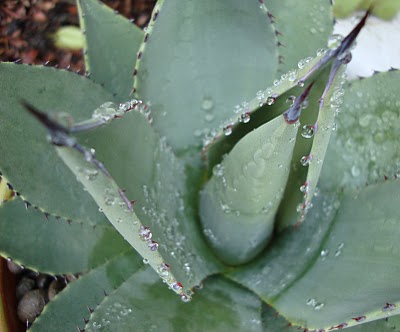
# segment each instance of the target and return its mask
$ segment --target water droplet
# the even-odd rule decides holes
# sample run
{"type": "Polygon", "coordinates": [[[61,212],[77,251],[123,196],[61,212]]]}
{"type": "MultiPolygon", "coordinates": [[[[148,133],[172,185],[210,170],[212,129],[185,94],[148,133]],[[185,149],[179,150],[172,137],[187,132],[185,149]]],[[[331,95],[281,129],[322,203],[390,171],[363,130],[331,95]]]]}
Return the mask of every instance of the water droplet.
{"type": "Polygon", "coordinates": [[[322,303],[317,302],[314,308],[316,311],[320,311],[325,305],[326,304],[322,303]]]}
{"type": "Polygon", "coordinates": [[[305,183],[300,187],[300,191],[303,193],[307,193],[309,189],[309,186],[307,181],[306,183],[305,183]]]}
{"type": "Polygon", "coordinates": [[[240,122],[243,123],[248,123],[250,120],[250,114],[251,113],[247,112],[242,114],[241,115],[239,119],[240,122]]]}
{"type": "Polygon", "coordinates": [[[290,105],[293,105],[296,98],[294,95],[292,95],[288,97],[286,101],[286,103],[290,103],[290,105]]]}
{"type": "Polygon", "coordinates": [[[214,104],[214,103],[211,97],[204,97],[201,104],[202,109],[206,111],[210,111],[213,108],[214,104]]]}
{"type": "Polygon", "coordinates": [[[227,125],[229,126],[224,127],[223,131],[225,136],[228,136],[232,134],[232,125],[227,125]]]}
{"type": "Polygon", "coordinates": [[[361,172],[359,168],[357,166],[353,165],[351,169],[351,173],[353,177],[357,177],[359,176],[361,172]]]}
{"type": "Polygon", "coordinates": [[[302,127],[301,136],[308,139],[313,137],[315,132],[315,126],[313,125],[305,125],[302,127]]]}
{"type": "Polygon", "coordinates": [[[297,75],[295,70],[293,70],[289,72],[288,75],[288,79],[290,82],[294,82],[297,78],[297,75]]]}
{"type": "Polygon", "coordinates": [[[330,49],[334,49],[338,47],[342,41],[344,37],[342,35],[336,34],[334,34],[330,36],[328,40],[328,46],[330,49]]]}
{"type": "Polygon", "coordinates": [[[306,156],[303,156],[300,160],[301,165],[304,166],[308,166],[310,163],[312,159],[312,156],[310,155],[306,156]]]}
{"type": "Polygon", "coordinates": [[[280,84],[280,80],[274,80],[273,84],[274,86],[278,86],[280,84]]]}
{"type": "Polygon", "coordinates": [[[221,208],[223,212],[228,213],[230,213],[231,212],[230,207],[226,204],[221,204],[221,208]]]}
{"type": "Polygon", "coordinates": [[[297,82],[297,85],[300,87],[304,87],[305,84],[304,81],[300,80],[297,82]]]}
{"type": "Polygon", "coordinates": [[[319,56],[321,56],[325,54],[326,54],[327,50],[325,49],[319,49],[316,51],[316,55],[319,56]]]}
{"type": "Polygon", "coordinates": [[[83,171],[84,175],[85,173],[85,178],[90,181],[94,180],[96,178],[99,173],[97,169],[92,169],[84,168],[83,171]]]}
{"type": "Polygon", "coordinates": [[[276,99],[275,97],[271,96],[269,97],[268,97],[266,101],[267,105],[271,106],[272,105],[275,103],[276,99]]]}
{"type": "Polygon", "coordinates": [[[149,264],[149,260],[147,259],[143,259],[143,263],[145,264],[149,264]]]}
{"type": "Polygon", "coordinates": [[[151,251],[155,251],[157,250],[159,246],[157,242],[155,241],[149,241],[148,246],[148,247],[151,251]]]}
{"type": "Polygon", "coordinates": [[[343,64],[348,64],[352,59],[352,53],[350,51],[342,53],[338,56],[338,60],[343,64]]]}
{"type": "Polygon", "coordinates": [[[191,299],[191,297],[186,294],[182,294],[181,297],[181,301],[186,303],[190,301],[191,299]]]}
{"type": "Polygon", "coordinates": [[[300,60],[298,63],[298,67],[299,69],[303,69],[306,63],[304,59],[300,60]]]}
{"type": "Polygon", "coordinates": [[[124,219],[118,218],[117,218],[116,222],[119,223],[121,223],[123,220],[124,219]]]}
{"type": "Polygon", "coordinates": [[[323,249],[325,250],[321,250],[320,255],[323,259],[327,257],[329,253],[329,250],[327,249],[323,249]]]}
{"type": "Polygon", "coordinates": [[[313,306],[314,308],[317,303],[317,301],[313,298],[309,298],[311,299],[308,299],[306,303],[308,306],[313,306]]]}
{"type": "Polygon", "coordinates": [[[265,92],[261,90],[259,90],[256,94],[256,98],[260,101],[264,101],[265,97],[265,92]]]}
{"type": "Polygon", "coordinates": [[[115,195],[114,196],[114,191],[112,189],[106,188],[104,191],[104,203],[109,206],[113,206],[116,203],[117,199],[115,195]]]}
{"type": "Polygon", "coordinates": [[[213,175],[217,177],[222,177],[224,173],[224,166],[220,164],[216,164],[213,169],[213,175]]]}
{"type": "Polygon", "coordinates": [[[139,233],[139,238],[140,236],[141,240],[146,241],[150,240],[152,238],[152,234],[150,228],[148,227],[140,226],[139,233]]]}

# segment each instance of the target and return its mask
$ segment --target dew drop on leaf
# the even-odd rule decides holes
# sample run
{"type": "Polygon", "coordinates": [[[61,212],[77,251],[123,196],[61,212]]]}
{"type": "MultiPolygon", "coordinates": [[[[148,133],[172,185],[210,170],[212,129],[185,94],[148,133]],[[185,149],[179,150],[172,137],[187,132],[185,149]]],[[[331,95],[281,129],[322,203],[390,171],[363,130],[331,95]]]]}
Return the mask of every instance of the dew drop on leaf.
{"type": "Polygon", "coordinates": [[[315,126],[313,125],[305,125],[302,127],[301,136],[308,139],[313,137],[315,132],[315,126]]]}

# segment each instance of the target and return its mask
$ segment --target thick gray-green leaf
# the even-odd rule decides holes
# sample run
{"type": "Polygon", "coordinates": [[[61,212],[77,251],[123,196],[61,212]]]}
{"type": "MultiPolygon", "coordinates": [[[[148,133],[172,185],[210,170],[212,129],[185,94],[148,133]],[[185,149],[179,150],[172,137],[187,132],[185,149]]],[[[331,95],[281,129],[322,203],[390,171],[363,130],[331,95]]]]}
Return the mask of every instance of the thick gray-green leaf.
{"type": "Polygon", "coordinates": [[[36,332],[65,332],[76,331],[78,327],[83,328],[85,325],[84,318],[90,318],[90,313],[87,308],[94,309],[98,303],[104,300],[106,293],[112,292],[117,288],[141,267],[141,259],[132,249],[127,252],[121,252],[119,256],[113,258],[113,259],[71,283],[47,305],[42,313],[32,326],[29,331],[36,332]]]}
{"type": "Polygon", "coordinates": [[[27,101],[40,109],[55,112],[66,112],[79,121],[91,116],[91,112],[100,104],[114,98],[100,86],[83,77],[67,71],[39,66],[18,65],[10,63],[0,63],[0,142],[0,169],[9,181],[22,196],[32,204],[38,206],[48,212],[79,222],[88,222],[92,224],[108,224],[106,220],[98,211],[98,207],[92,199],[76,181],[75,177],[59,158],[46,139],[46,131],[24,108],[21,104],[22,99],[27,101]]]}
{"type": "Polygon", "coordinates": [[[274,227],[275,214],[279,206],[289,173],[291,160],[298,126],[293,124],[288,124],[282,114],[280,116],[253,131],[240,140],[222,162],[214,167],[214,174],[201,194],[200,203],[200,213],[204,233],[219,257],[228,263],[234,265],[246,262],[255,257],[267,244],[274,227]]]}
{"type": "Polygon", "coordinates": [[[107,330],[117,332],[134,331],[161,331],[165,332],[184,331],[202,332],[207,331],[223,332],[228,331],[262,331],[261,316],[261,301],[252,293],[231,282],[215,276],[204,282],[204,287],[196,292],[192,301],[188,303],[184,303],[177,298],[162,285],[154,272],[149,269],[136,273],[116,290],[102,301],[91,316],[85,331],[97,332],[100,324],[107,330]]]}
{"type": "MultiPolygon", "coordinates": [[[[298,326],[291,325],[283,316],[278,313],[271,307],[265,304],[264,304],[262,312],[262,318],[264,330],[266,332],[280,332],[282,331],[289,332],[310,331],[311,330],[303,329],[298,326]]],[[[346,332],[400,332],[400,314],[392,317],[388,317],[364,324],[360,324],[346,329],[346,332]]],[[[356,322],[356,318],[361,321],[363,318],[353,317],[356,322]]],[[[324,330],[318,330],[318,332],[322,332],[324,330]]]]}
{"type": "Polygon", "coordinates": [[[97,158],[104,163],[110,173],[121,188],[126,189],[126,194],[129,199],[138,201],[134,204],[134,210],[142,224],[150,227],[155,240],[159,242],[159,250],[166,263],[170,265],[174,275],[184,286],[189,288],[200,283],[203,278],[221,268],[202,237],[198,229],[197,213],[195,203],[196,199],[189,196],[189,192],[196,184],[189,182],[184,163],[176,158],[168,145],[155,134],[147,119],[141,114],[134,111],[125,115],[123,119],[115,121],[107,126],[91,132],[83,134],[80,141],[88,147],[95,147],[97,158]]]}
{"type": "Polygon", "coordinates": [[[337,118],[337,130],[331,138],[324,166],[322,171],[320,185],[324,189],[335,189],[339,187],[359,187],[365,184],[380,181],[386,176],[389,178],[400,177],[400,97],[398,93],[400,86],[400,71],[377,74],[369,78],[351,82],[345,96],[341,113],[337,118]]]}
{"type": "Polygon", "coordinates": [[[265,0],[266,5],[274,17],[274,25],[278,32],[278,41],[284,45],[278,49],[280,60],[279,70],[281,74],[289,70],[297,67],[299,60],[314,55],[316,50],[327,47],[328,37],[331,35],[333,27],[333,20],[331,12],[331,4],[329,0],[265,0]]]}
{"type": "MultiPolygon", "coordinates": [[[[400,197],[400,183],[396,180],[367,187],[360,191],[349,191],[340,197],[340,204],[327,204],[321,199],[318,203],[317,209],[313,208],[308,216],[304,226],[317,222],[321,223],[330,222],[324,216],[318,215],[319,210],[336,213],[328,232],[322,232],[320,237],[325,236],[323,243],[310,241],[296,255],[286,256],[285,260],[293,261],[302,266],[302,271],[285,270],[291,282],[283,289],[272,297],[270,287],[265,281],[278,274],[271,267],[275,260],[266,260],[263,268],[261,264],[252,272],[255,276],[265,269],[266,275],[257,286],[244,276],[251,273],[249,268],[237,275],[246,286],[253,290],[269,303],[292,323],[312,329],[327,328],[344,324],[351,326],[359,323],[353,318],[367,316],[361,321],[366,322],[399,313],[400,295],[397,285],[400,274],[400,268],[398,262],[400,251],[398,243],[400,220],[397,207],[400,197]],[[312,255],[313,259],[304,264],[301,255],[312,255]]],[[[302,234],[298,234],[297,242],[302,234]]]]}
{"type": "Polygon", "coordinates": [[[32,207],[26,212],[23,202],[17,198],[15,200],[7,203],[0,208],[0,254],[5,257],[10,257],[18,263],[32,269],[52,274],[61,274],[83,272],[105,263],[109,259],[130,247],[111,225],[98,225],[94,227],[85,223],[81,224],[74,222],[68,223],[64,220],[58,221],[54,218],[49,216],[47,221],[42,212],[35,211],[32,207]]]}
{"type": "Polygon", "coordinates": [[[106,90],[115,96],[116,100],[122,102],[128,99],[133,87],[133,73],[136,61],[136,55],[138,51],[144,35],[142,30],[122,16],[118,14],[101,2],[96,0],[77,0],[78,4],[81,28],[84,32],[85,40],[85,61],[86,69],[90,74],[90,79],[99,84],[103,85],[106,90]]]}
{"type": "Polygon", "coordinates": [[[265,301],[269,303],[275,299],[280,293],[292,285],[298,277],[304,273],[305,269],[313,263],[315,257],[319,255],[321,245],[334,217],[335,207],[339,202],[335,196],[326,196],[322,197],[317,197],[317,201],[311,211],[311,215],[306,222],[297,227],[288,228],[274,237],[269,245],[260,257],[251,263],[237,269],[227,276],[242,284],[261,296],[265,301]]]}
{"type": "Polygon", "coordinates": [[[277,66],[276,45],[276,38],[266,13],[261,10],[257,1],[232,0],[228,2],[210,0],[185,2],[174,0],[160,1],[155,9],[150,27],[148,40],[139,56],[137,77],[135,85],[139,97],[151,102],[155,126],[161,135],[165,135],[174,150],[181,150],[201,143],[201,136],[217,126],[233,114],[234,106],[252,98],[257,91],[269,85],[274,78],[277,66]]]}

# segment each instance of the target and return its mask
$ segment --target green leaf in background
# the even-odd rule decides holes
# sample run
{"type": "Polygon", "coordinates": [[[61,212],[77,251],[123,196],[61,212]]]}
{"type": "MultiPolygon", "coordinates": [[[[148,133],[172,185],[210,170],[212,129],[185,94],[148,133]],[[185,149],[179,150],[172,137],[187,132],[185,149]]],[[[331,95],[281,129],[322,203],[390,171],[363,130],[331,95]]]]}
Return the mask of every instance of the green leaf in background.
{"type": "Polygon", "coordinates": [[[60,28],[59,28],[53,36],[53,39],[56,46],[60,48],[72,50],[78,50],[84,47],[83,35],[81,31],[78,27],[74,26],[65,26],[60,28]]]}
{"type": "Polygon", "coordinates": [[[398,94],[400,86],[400,72],[396,71],[377,74],[370,78],[354,81],[350,83],[345,95],[342,109],[336,121],[338,129],[332,136],[322,172],[319,186],[325,190],[333,190],[337,188],[348,187],[355,188],[364,186],[365,184],[383,180],[386,177],[391,178],[400,176],[400,98],[398,94]]]}
{"type": "Polygon", "coordinates": [[[281,74],[289,70],[297,67],[300,60],[314,55],[317,50],[327,47],[327,41],[332,32],[333,26],[333,19],[331,15],[331,5],[329,0],[265,0],[266,5],[274,17],[273,24],[279,33],[277,37],[279,41],[283,46],[278,48],[278,53],[280,57],[280,61],[279,70],[281,74]]]}
{"type": "Polygon", "coordinates": [[[111,93],[119,102],[123,102],[129,99],[133,84],[133,73],[136,60],[136,56],[143,38],[143,33],[139,28],[122,16],[117,14],[110,8],[99,1],[93,0],[78,0],[78,4],[81,28],[84,33],[85,49],[85,61],[86,69],[90,74],[90,79],[99,84],[103,85],[105,89],[111,93]]]}
{"type": "Polygon", "coordinates": [[[23,202],[17,197],[0,208],[0,254],[5,257],[10,257],[19,264],[31,269],[45,273],[54,274],[60,274],[84,272],[104,263],[109,259],[127,250],[129,246],[111,225],[98,225],[94,227],[86,223],[81,224],[74,222],[68,223],[64,220],[58,221],[50,215],[47,221],[41,212],[35,211],[32,207],[26,212],[23,202]]]}
{"type": "Polygon", "coordinates": [[[261,89],[271,84],[276,72],[277,65],[276,46],[276,38],[267,16],[259,7],[257,1],[246,2],[235,0],[229,2],[208,0],[203,1],[183,2],[174,0],[158,1],[148,32],[148,40],[139,55],[140,59],[137,64],[137,76],[135,82],[138,97],[151,102],[155,127],[162,136],[166,136],[169,143],[175,151],[181,151],[194,145],[201,145],[201,137],[217,127],[233,113],[235,105],[250,99],[261,89]],[[183,91],[176,97],[176,91],[183,91]]]}
{"type": "Polygon", "coordinates": [[[85,331],[97,331],[101,327],[114,332],[124,332],[134,327],[135,331],[155,331],[159,330],[164,332],[185,331],[201,332],[206,331],[224,332],[229,331],[244,331],[255,332],[262,331],[261,316],[260,312],[261,302],[254,294],[235,284],[220,277],[212,277],[204,282],[204,287],[196,292],[196,300],[189,303],[183,303],[162,285],[154,272],[148,269],[136,273],[117,289],[102,301],[91,316],[89,322],[85,327],[85,331]]]}
{"type": "MultiPolygon", "coordinates": [[[[96,204],[77,182],[75,177],[58,157],[54,150],[49,149],[49,144],[46,138],[46,132],[34,118],[30,116],[21,104],[22,99],[27,101],[39,108],[61,113],[68,112],[77,122],[91,116],[92,111],[100,104],[113,99],[103,88],[83,77],[67,71],[39,66],[33,67],[8,63],[0,63],[0,108],[1,124],[0,139],[1,171],[18,192],[33,205],[37,206],[51,214],[82,223],[99,224],[109,224],[99,212],[96,204]]],[[[68,117],[63,119],[68,122],[68,117]]]]}
{"type": "Polygon", "coordinates": [[[355,11],[360,10],[371,10],[372,14],[384,20],[389,20],[393,19],[400,10],[400,2],[397,0],[336,0],[333,7],[333,11],[334,15],[338,18],[344,18],[353,15],[355,11]]]}
{"type": "MultiPolygon", "coordinates": [[[[132,250],[121,251],[119,255],[71,283],[47,305],[42,313],[29,330],[33,332],[47,332],[76,331],[78,327],[83,328],[85,324],[84,318],[88,319],[90,315],[88,308],[93,309],[109,294],[119,287],[134,273],[141,267],[141,258],[132,250]]],[[[105,315],[104,320],[109,319],[105,315]]],[[[112,313],[115,319],[116,314],[112,313]]]]}

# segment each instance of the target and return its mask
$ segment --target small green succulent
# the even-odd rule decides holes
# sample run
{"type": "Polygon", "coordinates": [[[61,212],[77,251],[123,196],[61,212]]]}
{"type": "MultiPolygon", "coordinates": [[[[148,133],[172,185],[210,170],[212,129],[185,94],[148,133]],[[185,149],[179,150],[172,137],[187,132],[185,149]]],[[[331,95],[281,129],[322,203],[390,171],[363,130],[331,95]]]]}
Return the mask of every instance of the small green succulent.
{"type": "Polygon", "coordinates": [[[331,3],[327,0],[192,1],[158,0],[147,29],[141,30],[96,0],[79,0],[78,5],[85,42],[86,76],[81,76],[67,70],[11,63],[0,63],[0,143],[1,197],[7,201],[0,210],[0,253],[29,268],[50,274],[85,273],[47,305],[30,331],[220,331],[326,331],[347,328],[354,331],[390,331],[399,329],[400,302],[399,225],[400,177],[400,73],[394,70],[346,83],[345,66],[351,59],[350,48],[368,17],[367,13],[346,38],[332,37],[331,3]]]}

